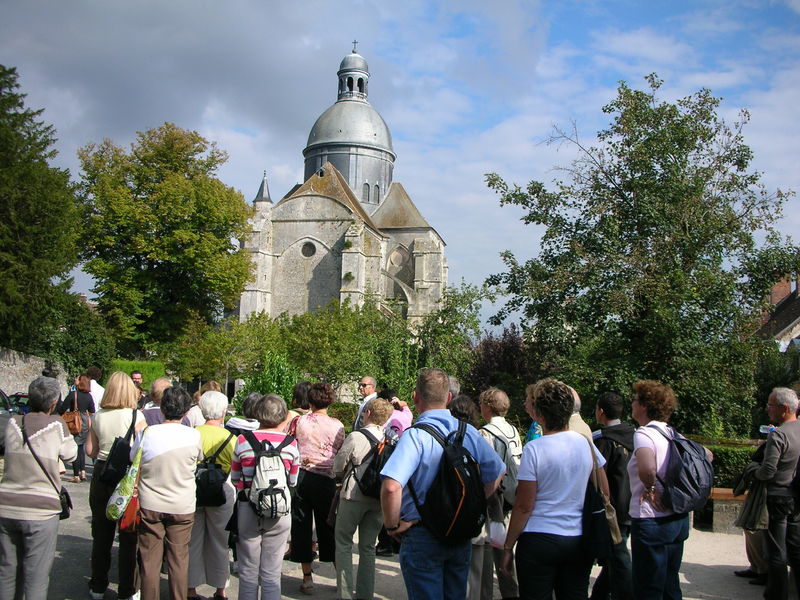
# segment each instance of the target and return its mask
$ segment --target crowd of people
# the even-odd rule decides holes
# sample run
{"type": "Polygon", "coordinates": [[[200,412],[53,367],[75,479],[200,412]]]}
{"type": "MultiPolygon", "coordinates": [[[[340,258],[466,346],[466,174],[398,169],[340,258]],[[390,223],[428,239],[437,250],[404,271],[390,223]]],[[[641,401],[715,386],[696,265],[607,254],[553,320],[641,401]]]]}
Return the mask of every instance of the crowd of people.
{"type": "MultiPolygon", "coordinates": [[[[118,535],[118,598],[158,599],[162,572],[167,572],[171,598],[196,600],[198,586],[212,586],[215,600],[227,598],[232,555],[240,599],[280,599],[283,562],[286,558],[302,566],[301,593],[315,594],[314,561],[334,563],[338,599],[373,599],[376,555],[397,552],[409,599],[491,600],[496,580],[502,599],[620,599],[681,598],[679,574],[684,542],[689,534],[689,515],[672,512],[663,502],[673,431],[667,424],[677,404],[671,388],[656,381],[638,381],[633,388],[631,415],[638,428],[623,421],[625,400],[614,392],[600,395],[595,401],[596,432],[580,416],[581,401],[575,389],[553,378],[527,386],[523,405],[531,420],[527,442],[506,418],[512,400],[498,387],[482,391],[476,401],[460,392],[458,381],[436,368],[421,371],[409,405],[367,375],[358,382],[360,399],[349,436],[343,423],[327,413],[336,395],[329,383],[298,382],[289,408],[283,398],[266,390],[245,397],[241,415],[229,416],[229,400],[215,382],[206,383],[194,397],[165,378],[151,382],[149,395],[128,375],[118,371],[109,378],[98,403],[92,394],[91,377],[81,376],[63,401],[57,380],[40,376],[29,386],[29,413],[12,417],[4,434],[6,453],[0,492],[0,598],[46,599],[58,528],[60,464],[72,463],[75,483],[86,480],[84,452],[95,462],[88,492],[92,539],[89,598],[99,600],[106,596],[114,537],[118,535]],[[477,466],[486,512],[469,540],[449,542],[423,515],[431,515],[426,499],[440,493],[440,467],[447,444],[460,444],[477,466]],[[116,440],[130,439],[130,459],[140,453],[138,492],[140,521],[135,532],[120,531],[105,514],[115,486],[100,479],[116,440]],[[587,556],[583,538],[584,499],[593,476],[598,488],[613,504],[621,538],[600,562],[602,570],[590,590],[592,559],[587,556]],[[220,503],[206,504],[196,501],[197,465],[211,459],[224,474],[220,503]],[[391,448],[379,472],[377,493],[362,485],[379,449],[391,448]],[[59,414],[78,411],[85,427],[74,435],[59,414]],[[358,569],[352,558],[357,534],[358,569]]],[[[786,563],[800,567],[800,521],[794,511],[789,470],[800,454],[796,394],[781,388],[771,394],[767,412],[779,428],[768,438],[763,460],[753,469],[756,480],[767,482],[767,598],[786,598],[786,563]]]]}

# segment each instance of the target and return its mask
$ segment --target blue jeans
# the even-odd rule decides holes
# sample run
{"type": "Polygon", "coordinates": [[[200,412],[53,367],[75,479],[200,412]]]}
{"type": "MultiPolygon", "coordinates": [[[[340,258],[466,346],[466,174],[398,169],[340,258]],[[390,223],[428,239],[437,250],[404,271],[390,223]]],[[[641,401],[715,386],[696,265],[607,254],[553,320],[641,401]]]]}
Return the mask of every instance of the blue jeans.
{"type": "Polygon", "coordinates": [[[638,600],[682,600],[682,595],[679,582],[679,571],[682,558],[684,541],[689,537],[689,522],[688,515],[675,515],[670,517],[658,518],[632,519],[631,528],[632,577],[634,597],[638,600]]]}
{"type": "Polygon", "coordinates": [[[564,536],[544,533],[526,532],[519,536],[516,547],[515,560],[520,596],[523,600],[550,600],[555,592],[556,600],[586,600],[591,566],[591,561],[585,558],[582,549],[580,536],[564,536]]]}
{"type": "Polygon", "coordinates": [[[768,564],[768,582],[764,597],[769,600],[785,600],[788,596],[789,589],[787,570],[787,564],[792,567],[796,587],[800,591],[800,515],[795,509],[795,501],[793,497],[773,496],[767,496],[767,508],[769,517],[766,544],[768,564]]]}
{"type": "Polygon", "coordinates": [[[408,600],[465,600],[467,589],[467,580],[469,572],[471,556],[471,544],[469,540],[459,546],[447,546],[440,543],[423,525],[417,525],[408,530],[403,537],[399,555],[401,568],[407,592],[408,600]]]}

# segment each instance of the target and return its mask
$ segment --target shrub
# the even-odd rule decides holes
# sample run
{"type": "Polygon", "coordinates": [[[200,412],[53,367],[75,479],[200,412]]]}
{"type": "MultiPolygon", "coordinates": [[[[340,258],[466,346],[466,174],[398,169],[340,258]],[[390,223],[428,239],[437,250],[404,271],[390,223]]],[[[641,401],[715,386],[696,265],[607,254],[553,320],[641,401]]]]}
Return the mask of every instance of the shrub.
{"type": "Polygon", "coordinates": [[[708,445],[709,450],[714,454],[713,467],[714,465],[714,483],[715,487],[731,488],[745,467],[750,461],[750,457],[757,448],[751,445],[739,444],[735,445],[708,445]]]}
{"type": "Polygon", "coordinates": [[[301,373],[283,354],[267,351],[264,355],[261,365],[253,374],[245,379],[245,383],[236,394],[233,403],[237,414],[241,414],[241,405],[244,399],[252,392],[257,392],[261,394],[267,394],[274,393],[279,395],[287,402],[287,406],[291,404],[292,393],[295,384],[303,378],[301,373]]]}
{"type": "Polygon", "coordinates": [[[342,402],[338,401],[331,404],[328,408],[328,415],[341,421],[345,427],[346,432],[350,433],[358,411],[359,404],[350,402],[342,402]]]}
{"type": "Polygon", "coordinates": [[[152,361],[116,359],[111,362],[108,369],[104,372],[103,378],[105,382],[111,374],[117,371],[122,371],[128,374],[135,370],[141,371],[143,382],[142,387],[149,391],[150,384],[155,380],[166,375],[164,362],[152,361]]]}

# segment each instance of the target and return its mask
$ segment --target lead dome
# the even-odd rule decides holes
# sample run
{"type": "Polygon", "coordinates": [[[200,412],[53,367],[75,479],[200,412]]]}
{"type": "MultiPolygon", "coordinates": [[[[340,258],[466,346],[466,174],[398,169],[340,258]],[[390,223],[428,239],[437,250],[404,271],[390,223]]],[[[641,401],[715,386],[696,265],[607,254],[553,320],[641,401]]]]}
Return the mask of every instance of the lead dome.
{"type": "Polygon", "coordinates": [[[369,69],[365,58],[354,51],[343,58],[337,72],[337,101],[318,118],[311,129],[303,154],[305,158],[304,180],[307,180],[327,162],[331,162],[346,179],[350,188],[370,213],[376,209],[391,185],[395,158],[390,130],[379,113],[368,101],[369,69]]]}

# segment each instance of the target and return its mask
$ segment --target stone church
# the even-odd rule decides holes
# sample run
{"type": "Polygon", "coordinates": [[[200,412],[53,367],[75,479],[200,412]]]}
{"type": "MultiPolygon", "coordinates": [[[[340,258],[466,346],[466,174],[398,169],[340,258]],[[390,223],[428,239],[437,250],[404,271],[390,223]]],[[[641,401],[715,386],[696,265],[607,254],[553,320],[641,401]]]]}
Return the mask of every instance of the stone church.
{"type": "Polygon", "coordinates": [[[377,299],[383,311],[404,314],[412,323],[435,309],[447,283],[447,265],[443,239],[425,219],[399,182],[393,181],[394,153],[390,131],[380,114],[368,103],[369,72],[366,60],[354,50],[342,60],[337,75],[337,101],[315,121],[303,153],[305,160],[304,183],[295,186],[277,203],[270,197],[266,173],[254,200],[253,233],[243,244],[255,263],[254,277],[246,286],[240,301],[240,320],[252,313],[264,312],[273,317],[286,313],[292,315],[320,309],[334,299],[360,306],[369,295],[377,299]]]}

